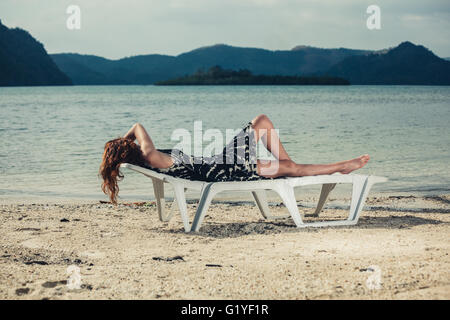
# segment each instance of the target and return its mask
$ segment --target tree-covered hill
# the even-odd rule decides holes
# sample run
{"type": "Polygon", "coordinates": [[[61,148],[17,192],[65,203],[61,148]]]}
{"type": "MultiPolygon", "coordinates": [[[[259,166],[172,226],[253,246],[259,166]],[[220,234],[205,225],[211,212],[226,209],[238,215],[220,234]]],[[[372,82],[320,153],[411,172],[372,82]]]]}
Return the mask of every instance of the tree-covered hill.
{"type": "Polygon", "coordinates": [[[438,57],[425,47],[408,42],[403,42],[398,46],[382,53],[375,53],[364,55],[349,57],[332,67],[327,74],[348,79],[352,84],[379,85],[450,85],[450,61],[438,57]]]}
{"type": "Polygon", "coordinates": [[[290,50],[268,50],[256,48],[237,47],[221,44],[203,47],[175,56],[153,54],[128,57],[117,60],[111,60],[96,56],[75,54],[56,54],[52,56],[57,65],[77,84],[151,84],[167,80],[171,80],[193,74],[200,69],[206,70],[219,64],[224,70],[248,70],[253,74],[269,76],[335,77],[347,79],[352,84],[374,84],[399,85],[406,84],[446,85],[450,84],[449,62],[436,56],[429,50],[422,46],[405,42],[394,48],[377,51],[359,50],[342,48],[332,49],[325,49],[306,46],[298,46],[290,50]]]}
{"type": "Polygon", "coordinates": [[[36,40],[26,31],[18,28],[10,29],[3,25],[0,20],[0,86],[22,86],[67,85],[71,85],[73,81],[60,70],[46,51],[42,44],[36,40]]]}

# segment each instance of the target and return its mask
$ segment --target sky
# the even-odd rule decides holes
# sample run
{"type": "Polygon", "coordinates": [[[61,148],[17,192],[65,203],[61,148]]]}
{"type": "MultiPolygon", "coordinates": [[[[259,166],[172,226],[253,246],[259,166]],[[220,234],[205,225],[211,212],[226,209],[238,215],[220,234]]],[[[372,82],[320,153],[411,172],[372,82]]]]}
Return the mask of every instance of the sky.
{"type": "Polygon", "coordinates": [[[243,47],[254,47],[272,50],[289,50],[298,45],[306,45],[325,48],[335,48],[340,47],[377,50],[395,46],[406,40],[423,45],[441,57],[450,57],[450,0],[369,0],[191,0],[0,0],[0,19],[7,27],[19,27],[28,31],[43,44],[49,53],[73,52],[85,54],[93,54],[112,59],[151,53],[175,55],[201,47],[220,43],[243,47]],[[369,15],[366,11],[369,5],[377,5],[380,9],[381,30],[369,30],[366,25],[369,15]],[[77,5],[80,9],[80,29],[71,30],[65,25],[70,15],[65,12],[70,5],[77,5]]]}

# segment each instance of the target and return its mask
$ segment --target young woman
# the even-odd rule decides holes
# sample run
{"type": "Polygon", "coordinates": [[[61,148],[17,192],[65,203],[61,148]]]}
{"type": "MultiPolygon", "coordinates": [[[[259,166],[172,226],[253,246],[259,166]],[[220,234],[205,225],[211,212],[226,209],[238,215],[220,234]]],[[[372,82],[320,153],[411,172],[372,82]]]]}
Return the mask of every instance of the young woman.
{"type": "Polygon", "coordinates": [[[330,174],[338,172],[346,174],[363,167],[370,159],[369,155],[363,155],[354,159],[328,164],[297,164],[289,157],[278,136],[270,119],[265,115],[259,115],[245,126],[224,149],[222,153],[209,157],[197,157],[185,154],[178,149],[160,150],[156,149],[150,137],[143,126],[137,123],[123,137],[106,142],[99,173],[103,180],[102,187],[103,192],[108,195],[113,203],[117,203],[118,183],[123,177],[119,170],[122,163],[129,163],[148,168],[166,174],[186,179],[208,181],[242,181],[283,177],[294,177],[330,174]],[[256,144],[260,139],[276,160],[261,160],[256,158],[256,144]],[[138,144],[133,141],[137,140],[138,144]]]}

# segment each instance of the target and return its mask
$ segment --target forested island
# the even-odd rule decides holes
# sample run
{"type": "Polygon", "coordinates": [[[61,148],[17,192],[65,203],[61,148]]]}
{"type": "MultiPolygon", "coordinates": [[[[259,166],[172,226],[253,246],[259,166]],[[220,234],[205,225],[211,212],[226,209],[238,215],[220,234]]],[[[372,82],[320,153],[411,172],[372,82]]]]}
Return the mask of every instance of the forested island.
{"type": "Polygon", "coordinates": [[[155,85],[348,85],[351,83],[347,80],[342,78],[322,76],[318,77],[291,76],[275,75],[254,75],[247,69],[241,69],[237,71],[225,69],[217,65],[210,68],[206,71],[200,69],[192,75],[187,75],[173,79],[156,82],[155,85]]]}

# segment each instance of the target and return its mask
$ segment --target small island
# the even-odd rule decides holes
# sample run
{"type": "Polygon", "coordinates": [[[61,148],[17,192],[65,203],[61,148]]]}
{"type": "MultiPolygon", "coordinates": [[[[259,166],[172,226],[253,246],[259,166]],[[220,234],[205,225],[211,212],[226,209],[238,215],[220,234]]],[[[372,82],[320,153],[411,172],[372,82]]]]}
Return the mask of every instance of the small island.
{"type": "Polygon", "coordinates": [[[253,75],[248,69],[241,69],[237,71],[225,69],[217,65],[210,68],[206,71],[200,69],[192,75],[187,75],[177,78],[153,83],[156,85],[348,85],[351,83],[347,80],[342,78],[322,76],[318,77],[312,76],[294,76],[272,75],[253,75]]]}

